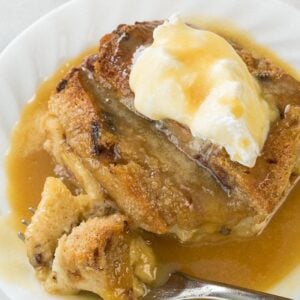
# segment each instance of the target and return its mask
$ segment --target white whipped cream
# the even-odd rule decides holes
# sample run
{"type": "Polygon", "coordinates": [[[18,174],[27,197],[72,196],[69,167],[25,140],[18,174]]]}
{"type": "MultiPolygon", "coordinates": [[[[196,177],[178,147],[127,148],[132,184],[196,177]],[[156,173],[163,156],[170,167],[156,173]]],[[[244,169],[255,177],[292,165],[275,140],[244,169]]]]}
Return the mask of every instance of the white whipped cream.
{"type": "Polygon", "coordinates": [[[177,17],[172,18],[156,28],[153,34],[154,41],[152,45],[141,51],[135,58],[130,77],[130,86],[135,94],[135,106],[138,111],[153,120],[172,119],[188,126],[194,136],[206,140],[225,148],[231,159],[249,167],[253,167],[262,149],[268,134],[271,121],[276,117],[276,113],[261,96],[260,89],[256,81],[249,72],[245,64],[232,47],[225,39],[210,31],[195,29],[187,25],[177,17]]]}

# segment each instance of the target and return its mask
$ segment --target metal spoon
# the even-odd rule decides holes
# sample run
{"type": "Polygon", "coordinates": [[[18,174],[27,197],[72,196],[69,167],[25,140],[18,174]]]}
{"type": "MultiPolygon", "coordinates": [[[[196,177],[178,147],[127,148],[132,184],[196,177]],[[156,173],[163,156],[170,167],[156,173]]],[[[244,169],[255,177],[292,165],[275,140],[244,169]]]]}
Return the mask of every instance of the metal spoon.
{"type": "Polygon", "coordinates": [[[174,273],[170,278],[166,284],[151,291],[144,299],[173,300],[196,299],[218,299],[241,300],[251,300],[255,299],[260,300],[279,300],[290,299],[282,297],[242,288],[232,286],[221,283],[199,280],[193,279],[184,275],[179,273],[174,273]]]}

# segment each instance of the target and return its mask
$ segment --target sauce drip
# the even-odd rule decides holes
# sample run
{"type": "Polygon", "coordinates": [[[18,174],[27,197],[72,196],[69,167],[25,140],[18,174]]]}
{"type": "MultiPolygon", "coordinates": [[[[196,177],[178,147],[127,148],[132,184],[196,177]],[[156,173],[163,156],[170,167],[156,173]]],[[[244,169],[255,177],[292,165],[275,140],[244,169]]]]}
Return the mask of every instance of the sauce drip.
{"type": "MultiPolygon", "coordinates": [[[[195,245],[191,246],[183,245],[173,239],[166,237],[159,237],[147,234],[147,238],[150,240],[155,252],[162,267],[177,265],[181,271],[200,278],[214,280],[260,290],[267,290],[286,275],[300,263],[300,213],[300,185],[298,185],[290,195],[264,232],[260,236],[247,240],[230,241],[216,245],[195,245]]],[[[36,127],[39,122],[39,117],[46,111],[48,99],[57,84],[70,68],[80,63],[84,57],[96,52],[96,48],[87,51],[63,66],[51,77],[41,85],[37,92],[35,99],[26,106],[21,115],[20,120],[13,133],[10,150],[7,159],[8,193],[14,219],[18,222],[23,218],[31,219],[27,207],[36,207],[40,200],[40,196],[46,177],[53,175],[54,164],[51,158],[42,148],[43,136],[39,135],[36,127]]]]}
{"type": "Polygon", "coordinates": [[[75,58],[62,65],[51,77],[43,82],[38,89],[33,100],[26,105],[23,110],[19,121],[14,129],[11,139],[11,144],[6,162],[8,181],[8,196],[12,210],[12,216],[16,221],[15,226],[20,228],[19,221],[24,218],[30,219],[32,217],[27,207],[36,207],[39,202],[45,181],[46,177],[54,175],[54,169],[55,165],[48,153],[43,148],[43,143],[45,139],[43,131],[39,129],[39,125],[42,125],[42,118],[47,109],[48,103],[48,99],[55,90],[58,83],[67,73],[72,68],[79,65],[85,58],[97,52],[97,48],[94,47],[85,51],[75,58]]]}

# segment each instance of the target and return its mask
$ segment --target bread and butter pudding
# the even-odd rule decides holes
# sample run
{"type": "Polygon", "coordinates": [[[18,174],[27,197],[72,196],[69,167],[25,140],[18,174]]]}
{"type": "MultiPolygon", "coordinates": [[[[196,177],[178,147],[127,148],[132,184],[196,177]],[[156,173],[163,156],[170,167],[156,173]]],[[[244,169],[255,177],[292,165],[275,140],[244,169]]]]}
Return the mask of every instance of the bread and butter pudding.
{"type": "Polygon", "coordinates": [[[41,201],[25,233],[25,241],[30,262],[47,291],[61,293],[76,293],[82,290],[92,291],[105,299],[134,299],[145,294],[155,281],[158,265],[151,247],[142,236],[144,231],[159,235],[172,235],[183,243],[213,243],[234,237],[248,238],[261,232],[299,178],[298,159],[300,130],[299,123],[300,84],[289,75],[266,59],[258,57],[250,51],[209,31],[201,30],[186,24],[177,17],[165,22],[145,22],[121,26],[101,39],[98,53],[89,57],[77,67],[72,69],[58,84],[56,90],[48,101],[48,108],[40,123],[45,135],[44,147],[56,164],[56,178],[48,178],[45,183],[41,201]]]}

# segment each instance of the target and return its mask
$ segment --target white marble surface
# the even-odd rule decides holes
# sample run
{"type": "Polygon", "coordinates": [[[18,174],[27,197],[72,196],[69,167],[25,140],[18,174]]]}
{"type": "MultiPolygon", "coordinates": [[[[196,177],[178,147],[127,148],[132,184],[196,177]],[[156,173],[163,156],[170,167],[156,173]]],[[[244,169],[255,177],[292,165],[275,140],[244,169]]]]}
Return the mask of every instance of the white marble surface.
{"type": "MultiPolygon", "coordinates": [[[[8,43],[31,24],[39,18],[53,9],[69,1],[70,0],[0,0],[0,52],[5,48],[8,43]]],[[[300,0],[282,0],[296,7],[300,10],[300,0]]],[[[106,0],[98,0],[101,1],[108,1],[106,0]]],[[[212,0],[217,1],[219,0],[212,0]]]]}

